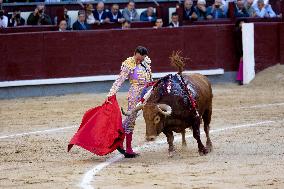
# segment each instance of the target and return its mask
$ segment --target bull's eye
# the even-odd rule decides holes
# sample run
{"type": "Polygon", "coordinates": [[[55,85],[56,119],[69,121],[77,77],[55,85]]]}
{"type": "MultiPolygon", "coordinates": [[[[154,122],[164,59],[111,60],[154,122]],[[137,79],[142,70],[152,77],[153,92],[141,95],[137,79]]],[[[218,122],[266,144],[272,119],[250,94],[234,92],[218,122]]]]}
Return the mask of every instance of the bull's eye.
{"type": "Polygon", "coordinates": [[[158,124],[160,121],[160,116],[158,115],[156,116],[155,116],[154,120],[154,124],[158,124]]]}

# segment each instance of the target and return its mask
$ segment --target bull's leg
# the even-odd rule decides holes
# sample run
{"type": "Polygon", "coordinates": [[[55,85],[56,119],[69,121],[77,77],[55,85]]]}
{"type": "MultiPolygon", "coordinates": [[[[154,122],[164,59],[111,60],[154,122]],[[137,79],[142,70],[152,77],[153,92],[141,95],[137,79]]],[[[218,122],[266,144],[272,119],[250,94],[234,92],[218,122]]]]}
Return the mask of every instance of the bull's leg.
{"type": "Polygon", "coordinates": [[[197,140],[199,152],[200,155],[204,155],[208,153],[208,151],[204,146],[201,141],[200,136],[200,119],[196,118],[195,122],[192,127],[193,131],[193,137],[197,140]]]}
{"type": "Polygon", "coordinates": [[[213,146],[209,135],[210,127],[210,125],[209,125],[211,121],[212,110],[206,110],[202,117],[203,117],[204,125],[204,129],[206,136],[207,139],[206,144],[206,148],[209,150],[207,151],[211,151],[213,150],[213,146]]]}
{"type": "Polygon", "coordinates": [[[181,133],[182,137],[182,146],[185,147],[187,146],[186,139],[185,140],[185,135],[186,131],[184,129],[181,133]]]}
{"type": "Polygon", "coordinates": [[[173,132],[172,131],[168,131],[163,133],[166,135],[168,144],[169,144],[169,150],[168,148],[169,156],[172,157],[173,155],[175,150],[174,147],[173,143],[174,139],[173,132]]]}

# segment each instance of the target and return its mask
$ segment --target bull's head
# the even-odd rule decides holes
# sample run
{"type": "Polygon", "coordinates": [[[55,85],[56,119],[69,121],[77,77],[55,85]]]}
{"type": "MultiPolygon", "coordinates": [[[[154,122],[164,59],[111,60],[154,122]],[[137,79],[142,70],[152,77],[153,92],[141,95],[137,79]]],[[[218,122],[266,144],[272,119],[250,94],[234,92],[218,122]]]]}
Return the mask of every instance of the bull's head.
{"type": "Polygon", "coordinates": [[[123,114],[128,116],[132,114],[136,113],[140,110],[143,109],[143,116],[146,123],[146,139],[147,141],[151,141],[155,140],[158,135],[162,132],[164,125],[164,120],[166,116],[170,116],[172,112],[172,108],[168,105],[166,104],[157,104],[147,103],[146,105],[142,105],[142,104],[138,106],[131,111],[125,112],[122,109],[122,112],[123,114]]]}
{"type": "Polygon", "coordinates": [[[164,127],[164,122],[165,117],[170,115],[172,113],[172,109],[169,105],[163,104],[146,104],[143,109],[143,116],[146,123],[146,139],[147,141],[151,141],[155,140],[157,136],[161,133],[164,127]]]}

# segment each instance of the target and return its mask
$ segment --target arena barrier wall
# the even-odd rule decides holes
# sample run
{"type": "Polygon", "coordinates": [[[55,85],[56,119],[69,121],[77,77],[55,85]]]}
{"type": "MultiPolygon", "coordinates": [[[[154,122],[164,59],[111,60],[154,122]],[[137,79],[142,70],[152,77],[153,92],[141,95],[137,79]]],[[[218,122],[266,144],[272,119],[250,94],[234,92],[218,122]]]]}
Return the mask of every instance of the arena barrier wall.
{"type": "Polygon", "coordinates": [[[60,32],[41,32],[29,33],[7,34],[0,35],[1,44],[0,47],[1,54],[0,81],[24,80],[89,76],[118,74],[122,61],[133,54],[134,49],[138,45],[144,45],[149,49],[150,53],[149,55],[153,61],[152,68],[154,72],[163,72],[174,71],[169,62],[169,56],[173,50],[183,50],[183,56],[192,59],[187,63],[186,70],[198,70],[223,68],[227,71],[235,71],[237,68],[237,59],[235,55],[235,48],[233,32],[233,25],[207,25],[205,26],[189,26],[181,28],[164,28],[159,30],[150,28],[146,29],[116,30],[83,31],[77,32],[75,31],[62,33],[60,32]]]}
{"type": "Polygon", "coordinates": [[[280,50],[280,64],[284,64],[284,23],[281,23],[280,26],[280,30],[279,32],[280,36],[280,40],[279,44],[280,42],[280,48],[279,46],[280,50]]]}
{"type": "MultiPolygon", "coordinates": [[[[238,60],[236,53],[234,31],[234,25],[230,24],[216,25],[186,26],[180,28],[163,28],[158,30],[150,28],[125,30],[110,30],[59,32],[44,32],[5,34],[0,35],[0,61],[1,65],[0,70],[0,81],[7,81],[56,78],[76,77],[118,74],[122,61],[133,54],[134,48],[138,45],[145,45],[150,51],[149,55],[153,61],[152,68],[154,72],[167,72],[175,70],[169,64],[169,56],[173,50],[183,50],[183,56],[190,58],[186,66],[186,70],[202,70],[223,68],[225,72],[230,71],[236,71],[238,67],[238,60]]],[[[283,64],[283,39],[283,23],[255,23],[255,59],[257,72],[280,62],[280,57],[283,64]]]]}

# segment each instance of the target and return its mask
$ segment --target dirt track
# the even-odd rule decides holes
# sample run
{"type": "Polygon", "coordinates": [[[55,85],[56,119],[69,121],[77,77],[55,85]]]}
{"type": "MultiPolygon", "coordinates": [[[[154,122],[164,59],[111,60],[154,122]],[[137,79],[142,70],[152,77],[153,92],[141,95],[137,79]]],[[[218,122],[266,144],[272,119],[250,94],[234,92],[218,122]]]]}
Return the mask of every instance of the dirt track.
{"type": "MultiPolygon", "coordinates": [[[[167,157],[167,144],[164,144],[141,150],[141,156],[135,159],[124,159],[109,166],[100,172],[92,183],[95,188],[211,188],[284,188],[284,66],[277,65],[258,74],[255,80],[249,86],[239,86],[235,84],[214,85],[213,116],[211,126],[212,130],[266,121],[271,121],[266,124],[210,133],[215,150],[206,156],[198,156],[196,141],[191,136],[191,132],[187,131],[187,148],[182,150],[180,142],[176,142],[177,154],[172,158],[167,157]]],[[[77,188],[85,172],[114,155],[113,153],[105,157],[98,157],[77,147],[73,148],[71,153],[66,153],[66,147],[77,127],[60,131],[41,134],[35,134],[10,138],[0,139],[0,188],[77,188]]],[[[31,98],[0,101],[0,136],[33,131],[79,125],[84,111],[91,107],[99,105],[103,102],[106,94],[80,94],[55,97],[31,98]]],[[[144,145],[145,125],[142,119],[138,119],[135,131],[135,146],[144,145]]],[[[118,97],[120,104],[125,107],[126,101],[126,93],[119,93],[118,97]]],[[[166,138],[161,134],[160,139],[166,138]]]]}

